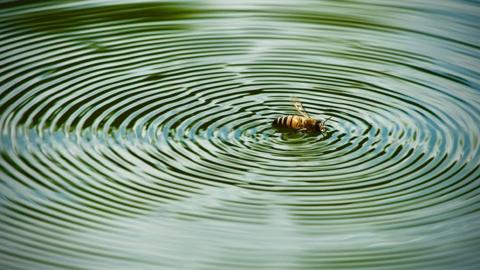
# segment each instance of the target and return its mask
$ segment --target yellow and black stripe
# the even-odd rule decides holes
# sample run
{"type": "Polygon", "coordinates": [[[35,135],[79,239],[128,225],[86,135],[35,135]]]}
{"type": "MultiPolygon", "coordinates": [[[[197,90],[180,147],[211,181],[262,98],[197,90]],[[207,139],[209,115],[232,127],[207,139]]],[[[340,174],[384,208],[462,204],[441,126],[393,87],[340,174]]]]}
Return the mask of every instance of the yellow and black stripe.
{"type": "Polygon", "coordinates": [[[293,115],[289,115],[287,116],[282,116],[275,119],[272,124],[273,124],[274,127],[285,128],[292,128],[291,124],[294,116],[293,115]]]}

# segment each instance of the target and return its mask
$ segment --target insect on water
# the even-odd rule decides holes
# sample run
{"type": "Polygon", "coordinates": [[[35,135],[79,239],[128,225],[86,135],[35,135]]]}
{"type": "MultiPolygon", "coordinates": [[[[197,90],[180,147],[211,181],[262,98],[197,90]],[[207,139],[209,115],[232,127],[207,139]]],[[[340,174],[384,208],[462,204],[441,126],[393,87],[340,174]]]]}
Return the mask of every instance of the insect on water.
{"type": "Polygon", "coordinates": [[[272,124],[274,128],[280,128],[299,131],[303,132],[318,133],[322,133],[327,132],[326,123],[331,117],[323,121],[310,117],[304,108],[301,102],[296,98],[291,98],[294,106],[300,115],[288,115],[279,117],[274,120],[272,124]]]}

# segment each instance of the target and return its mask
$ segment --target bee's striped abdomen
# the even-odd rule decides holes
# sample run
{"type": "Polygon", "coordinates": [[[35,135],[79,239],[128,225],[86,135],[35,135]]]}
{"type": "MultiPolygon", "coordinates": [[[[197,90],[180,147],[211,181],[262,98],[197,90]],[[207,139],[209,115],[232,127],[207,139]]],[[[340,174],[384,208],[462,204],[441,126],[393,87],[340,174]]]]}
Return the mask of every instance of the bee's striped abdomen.
{"type": "Polygon", "coordinates": [[[275,119],[272,124],[273,124],[273,126],[281,128],[294,128],[292,125],[293,117],[295,116],[291,115],[287,115],[289,116],[282,116],[275,119]]]}

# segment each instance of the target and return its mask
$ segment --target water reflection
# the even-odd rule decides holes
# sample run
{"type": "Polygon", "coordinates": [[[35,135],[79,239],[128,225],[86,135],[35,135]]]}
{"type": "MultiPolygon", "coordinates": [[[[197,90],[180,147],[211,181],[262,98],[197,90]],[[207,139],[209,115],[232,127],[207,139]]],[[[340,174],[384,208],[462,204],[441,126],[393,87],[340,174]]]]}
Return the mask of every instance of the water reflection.
{"type": "Polygon", "coordinates": [[[280,4],[269,1],[199,1],[194,3],[148,2],[61,1],[2,3],[1,52],[4,64],[0,72],[0,212],[0,269],[170,269],[246,269],[475,269],[479,238],[479,131],[480,101],[479,91],[478,4],[456,1],[391,3],[384,1],[284,1],[280,4]],[[290,97],[298,96],[312,116],[334,116],[326,136],[281,133],[272,128],[271,121],[276,117],[295,113],[290,97]]]}

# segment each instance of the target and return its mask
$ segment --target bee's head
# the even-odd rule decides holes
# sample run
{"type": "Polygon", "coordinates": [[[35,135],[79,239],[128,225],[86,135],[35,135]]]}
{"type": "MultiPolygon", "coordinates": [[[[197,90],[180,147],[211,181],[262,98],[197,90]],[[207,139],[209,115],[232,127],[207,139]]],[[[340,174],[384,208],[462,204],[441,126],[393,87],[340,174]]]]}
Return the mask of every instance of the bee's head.
{"type": "Polygon", "coordinates": [[[325,125],[328,120],[332,118],[330,116],[329,118],[323,121],[318,121],[316,127],[317,125],[317,130],[322,133],[326,132],[327,130],[326,125],[325,125]]]}
{"type": "Polygon", "coordinates": [[[326,128],[323,123],[324,122],[318,122],[316,126],[317,127],[317,131],[323,133],[324,131],[325,133],[327,129],[326,128]]]}

